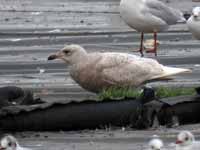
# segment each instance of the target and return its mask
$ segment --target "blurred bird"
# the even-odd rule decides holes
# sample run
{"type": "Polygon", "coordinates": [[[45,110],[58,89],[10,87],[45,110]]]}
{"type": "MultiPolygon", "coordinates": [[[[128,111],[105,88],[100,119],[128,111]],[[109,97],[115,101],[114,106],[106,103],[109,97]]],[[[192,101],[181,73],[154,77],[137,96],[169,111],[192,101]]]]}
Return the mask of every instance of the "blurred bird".
{"type": "Polygon", "coordinates": [[[148,146],[149,144],[149,149],[152,150],[162,150],[162,149],[164,145],[162,140],[161,139],[160,140],[158,136],[154,136],[153,139],[150,140],[148,146]]]}
{"type": "Polygon", "coordinates": [[[196,39],[200,40],[200,7],[194,7],[192,13],[192,14],[188,20],[187,19],[187,24],[188,28],[192,34],[196,39]]]}
{"type": "Polygon", "coordinates": [[[30,149],[22,147],[19,145],[17,139],[11,135],[7,135],[3,137],[0,142],[0,150],[30,150],[30,149]]]}
{"type": "Polygon", "coordinates": [[[176,146],[176,150],[199,150],[200,148],[200,142],[195,141],[194,135],[189,131],[182,131],[177,135],[176,146]]]}

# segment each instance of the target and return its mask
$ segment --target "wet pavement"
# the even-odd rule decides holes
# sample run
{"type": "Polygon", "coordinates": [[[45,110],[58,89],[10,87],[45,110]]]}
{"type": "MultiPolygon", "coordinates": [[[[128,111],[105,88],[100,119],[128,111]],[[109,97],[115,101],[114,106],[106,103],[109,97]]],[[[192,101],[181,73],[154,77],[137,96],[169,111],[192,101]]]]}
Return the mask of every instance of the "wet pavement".
{"type": "MultiPolygon", "coordinates": [[[[123,127],[119,129],[108,128],[104,130],[85,130],[77,132],[78,131],[64,132],[63,131],[57,132],[40,132],[34,133],[36,132],[17,133],[16,137],[19,139],[19,143],[24,146],[34,149],[39,150],[43,150],[47,149],[54,150],[115,150],[120,150],[124,149],[127,150],[142,150],[147,148],[149,140],[151,139],[153,135],[158,135],[162,139],[165,144],[166,148],[175,143],[176,140],[176,136],[180,130],[185,130],[191,127],[185,126],[186,127],[171,129],[162,128],[156,130],[152,129],[143,131],[135,131],[131,129],[123,127]]],[[[199,130],[197,130],[193,133],[195,133],[196,140],[200,139],[199,135],[199,130]]],[[[199,128],[200,127],[196,125],[195,128],[199,128]]]]}
{"type": "MultiPolygon", "coordinates": [[[[98,51],[109,51],[133,53],[139,56],[139,54],[131,51],[138,49],[140,34],[127,26],[120,17],[118,10],[119,0],[42,0],[0,0],[0,86],[14,85],[33,89],[36,93],[35,95],[42,98],[47,101],[51,101],[64,100],[68,97],[78,98],[83,97],[94,97],[95,95],[86,91],[80,87],[70,78],[67,66],[60,61],[54,61],[48,62],[47,58],[49,54],[56,51],[61,48],[66,44],[74,43],[83,45],[89,52],[98,51]]],[[[100,131],[84,131],[79,133],[75,132],[42,133],[39,137],[34,135],[39,133],[24,133],[29,135],[24,142],[20,132],[17,136],[23,144],[36,149],[88,149],[137,149],[150,137],[150,133],[155,134],[154,130],[148,131],[124,131],[118,130],[106,131],[102,130],[100,131]],[[137,138],[139,134],[142,138],[137,138]],[[47,134],[48,137],[43,137],[47,134]]],[[[168,31],[157,34],[160,44],[157,58],[150,54],[145,54],[146,57],[152,57],[158,60],[165,65],[189,68],[193,70],[193,74],[187,74],[176,76],[174,80],[166,82],[157,82],[150,84],[154,86],[162,85],[171,86],[200,86],[200,53],[199,49],[200,45],[199,41],[195,40],[189,32],[185,24],[178,24],[170,27],[168,31]]],[[[185,13],[190,13],[193,6],[200,5],[200,2],[192,2],[192,0],[165,0],[169,5],[179,8],[185,13]]],[[[157,130],[161,136],[165,136],[165,130],[157,130]]],[[[146,34],[145,39],[153,38],[150,34],[146,34]]],[[[173,138],[166,138],[171,142],[173,138]]],[[[200,127],[196,126],[195,131],[200,127]]],[[[172,133],[178,131],[175,129],[172,133]]]]}

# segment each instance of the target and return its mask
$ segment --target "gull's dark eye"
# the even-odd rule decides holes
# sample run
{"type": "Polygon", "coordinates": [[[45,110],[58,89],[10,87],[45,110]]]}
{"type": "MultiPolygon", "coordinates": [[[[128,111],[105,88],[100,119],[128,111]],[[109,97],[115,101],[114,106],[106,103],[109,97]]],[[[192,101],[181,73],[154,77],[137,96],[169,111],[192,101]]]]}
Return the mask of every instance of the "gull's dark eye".
{"type": "Polygon", "coordinates": [[[12,144],[10,141],[8,144],[9,147],[13,145],[12,144]]]}
{"type": "Polygon", "coordinates": [[[187,137],[185,137],[186,142],[188,140],[190,139],[187,137]]]}
{"type": "Polygon", "coordinates": [[[69,54],[71,52],[69,50],[65,50],[63,51],[65,54],[69,54]]]}

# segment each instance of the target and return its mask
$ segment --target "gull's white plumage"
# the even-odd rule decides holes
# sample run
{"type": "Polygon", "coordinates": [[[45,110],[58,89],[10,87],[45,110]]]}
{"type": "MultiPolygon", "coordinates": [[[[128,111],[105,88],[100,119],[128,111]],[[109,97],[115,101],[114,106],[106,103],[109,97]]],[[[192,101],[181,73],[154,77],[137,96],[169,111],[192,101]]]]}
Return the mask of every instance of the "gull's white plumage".
{"type": "Polygon", "coordinates": [[[196,141],[195,140],[194,135],[189,131],[182,131],[177,135],[176,146],[176,150],[199,150],[200,148],[200,142],[196,141]]]}
{"type": "Polygon", "coordinates": [[[20,146],[17,140],[14,136],[10,135],[7,135],[3,137],[0,142],[0,150],[2,149],[3,150],[29,150],[31,149],[25,148],[20,146]]]}
{"type": "Polygon", "coordinates": [[[150,140],[149,145],[149,150],[162,150],[162,149],[164,145],[162,140],[157,137],[158,138],[152,138],[154,139],[150,140]]]}
{"type": "Polygon", "coordinates": [[[196,7],[194,8],[193,9],[192,14],[188,20],[187,19],[187,24],[188,28],[192,34],[196,39],[200,40],[200,7],[196,7]]]}
{"type": "Polygon", "coordinates": [[[153,59],[147,58],[142,58],[135,55],[124,53],[104,52],[106,53],[87,53],[84,48],[78,45],[68,45],[56,53],[51,55],[48,59],[50,60],[58,58],[64,60],[70,67],[70,74],[73,79],[80,85],[84,88],[90,91],[98,92],[106,88],[114,86],[117,87],[137,87],[144,83],[155,79],[160,80],[164,79],[169,76],[185,72],[190,72],[190,69],[177,68],[164,66],[153,59]]]}

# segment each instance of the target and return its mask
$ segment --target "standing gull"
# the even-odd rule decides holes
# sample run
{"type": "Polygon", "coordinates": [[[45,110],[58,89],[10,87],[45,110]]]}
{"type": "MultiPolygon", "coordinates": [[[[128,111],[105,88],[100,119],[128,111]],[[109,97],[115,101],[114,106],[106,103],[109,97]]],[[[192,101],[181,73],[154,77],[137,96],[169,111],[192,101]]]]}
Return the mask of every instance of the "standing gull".
{"type": "Polygon", "coordinates": [[[125,53],[120,53],[108,52],[102,53],[98,52],[94,53],[87,53],[85,49],[78,45],[68,45],[56,53],[49,56],[47,60],[61,59],[69,65],[70,67],[69,71],[71,76],[79,85],[88,90],[93,92],[97,92],[101,91],[106,88],[115,87],[135,87],[139,86],[145,82],[156,80],[160,80],[165,79],[170,76],[173,75],[186,72],[190,72],[190,70],[188,69],[177,68],[164,66],[153,59],[140,57],[133,55],[125,53]]]}
{"type": "Polygon", "coordinates": [[[187,25],[192,34],[196,39],[200,40],[200,7],[197,7],[193,8],[193,9],[191,17],[187,20],[187,25]]]}
{"type": "Polygon", "coordinates": [[[17,139],[11,135],[7,135],[3,137],[0,142],[0,150],[30,150],[30,149],[22,147],[19,145],[17,139]]]}
{"type": "Polygon", "coordinates": [[[162,31],[168,29],[169,25],[171,25],[175,24],[179,21],[185,21],[183,14],[179,11],[170,7],[166,6],[163,2],[156,0],[121,0],[120,5],[120,12],[121,16],[126,23],[132,28],[140,32],[141,32],[141,36],[140,47],[139,51],[143,57],[143,45],[144,33],[153,33],[154,35],[154,47],[151,49],[147,50],[147,52],[151,52],[156,54],[154,55],[157,56],[157,32],[162,31]]]}

